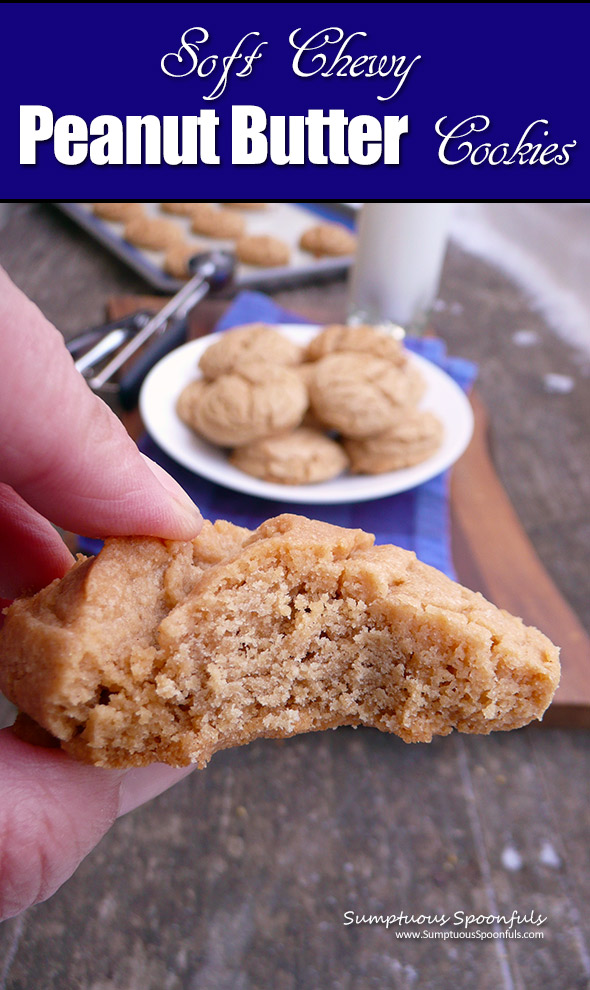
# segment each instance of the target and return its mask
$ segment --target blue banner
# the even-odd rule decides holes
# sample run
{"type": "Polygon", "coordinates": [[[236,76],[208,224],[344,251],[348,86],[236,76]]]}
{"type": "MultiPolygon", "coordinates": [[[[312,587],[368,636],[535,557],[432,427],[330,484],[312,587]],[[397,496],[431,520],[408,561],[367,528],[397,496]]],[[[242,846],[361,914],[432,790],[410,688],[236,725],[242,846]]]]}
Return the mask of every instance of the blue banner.
{"type": "Polygon", "coordinates": [[[590,158],[586,132],[588,4],[435,3],[399,4],[57,4],[2,4],[1,100],[3,113],[2,174],[5,199],[292,199],[338,200],[587,199],[590,158]]]}

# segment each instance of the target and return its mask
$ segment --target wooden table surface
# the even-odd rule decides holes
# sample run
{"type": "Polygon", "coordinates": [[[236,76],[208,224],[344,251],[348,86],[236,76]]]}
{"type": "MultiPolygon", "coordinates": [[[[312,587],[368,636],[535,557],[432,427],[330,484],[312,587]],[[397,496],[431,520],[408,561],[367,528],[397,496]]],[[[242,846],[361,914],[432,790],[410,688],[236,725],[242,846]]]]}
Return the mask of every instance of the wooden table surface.
{"type": "MultiPolygon", "coordinates": [[[[415,747],[371,730],[340,730],[278,743],[265,741],[217,755],[210,766],[119,822],[54,898],[0,927],[0,990],[79,988],[83,990],[360,990],[391,987],[402,990],[571,990],[590,987],[590,734],[585,729],[530,729],[482,738],[456,735],[415,747]],[[343,924],[347,910],[359,915],[512,914],[544,915],[543,939],[399,939],[397,926],[343,924]]],[[[435,314],[434,328],[453,351],[480,363],[479,390],[489,414],[495,467],[521,521],[547,571],[586,629],[590,629],[590,393],[587,365],[548,329],[515,286],[490,266],[450,246],[440,293],[446,305],[435,314]],[[573,377],[574,389],[568,394],[547,393],[542,378],[549,371],[573,377]],[[525,349],[512,341],[515,330],[534,330],[539,342],[525,349]]],[[[47,206],[16,205],[0,236],[0,263],[66,334],[102,320],[108,296],[145,292],[145,285],[47,206]]],[[[343,316],[345,292],[342,282],[279,293],[278,301],[319,320],[343,316]]],[[[9,708],[0,698],[0,713],[7,721],[9,708]]],[[[400,930],[421,932],[421,924],[400,930]]]]}

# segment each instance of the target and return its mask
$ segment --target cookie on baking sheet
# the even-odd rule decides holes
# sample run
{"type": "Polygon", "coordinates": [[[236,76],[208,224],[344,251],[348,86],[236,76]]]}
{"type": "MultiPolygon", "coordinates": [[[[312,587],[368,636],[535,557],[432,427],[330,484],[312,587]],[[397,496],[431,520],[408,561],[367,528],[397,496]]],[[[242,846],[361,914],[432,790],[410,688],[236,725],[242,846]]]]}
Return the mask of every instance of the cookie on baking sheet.
{"type": "Polygon", "coordinates": [[[252,323],[223,332],[217,341],[209,346],[200,359],[199,366],[205,378],[213,380],[222,374],[226,374],[239,369],[245,362],[258,360],[268,363],[286,366],[298,365],[301,360],[302,349],[296,344],[271,326],[263,323],[252,323]]]}
{"type": "Polygon", "coordinates": [[[126,222],[131,219],[144,216],[145,213],[143,204],[134,202],[97,202],[92,205],[94,215],[102,219],[114,222],[126,222]]]}
{"type": "Polygon", "coordinates": [[[179,401],[181,418],[191,426],[196,433],[213,443],[229,447],[239,446],[257,439],[289,430],[299,425],[308,406],[308,392],[296,370],[252,360],[232,373],[223,375],[210,382],[199,382],[187,400],[184,390],[179,401]]]}
{"type": "Polygon", "coordinates": [[[332,223],[324,223],[309,228],[302,234],[299,243],[301,249],[317,257],[328,256],[346,256],[354,253],[356,249],[356,237],[343,225],[332,223]]]}
{"type": "Polygon", "coordinates": [[[205,203],[194,204],[191,214],[192,229],[195,233],[218,239],[234,240],[240,237],[244,232],[246,224],[243,216],[233,210],[215,207],[205,203]]]}
{"type": "Polygon", "coordinates": [[[124,238],[135,245],[152,250],[164,250],[184,239],[184,232],[178,224],[167,218],[141,216],[130,219],[126,224],[124,231],[124,238]]]}
{"type": "Polygon", "coordinates": [[[342,442],[350,460],[351,472],[367,474],[377,474],[409,467],[422,462],[433,455],[440,446],[443,438],[443,428],[441,423],[433,413],[412,408],[395,427],[383,433],[364,439],[346,439],[342,442]]]}
{"type": "Polygon", "coordinates": [[[401,367],[388,360],[368,354],[349,352],[334,352],[315,363],[309,386],[311,409],[321,423],[347,437],[362,438],[378,434],[395,425],[409,407],[419,400],[423,386],[422,376],[411,366],[401,367]]]}
{"type": "Polygon", "coordinates": [[[407,355],[401,341],[397,340],[390,334],[369,325],[351,326],[337,324],[327,326],[310,342],[305,352],[305,361],[316,361],[330,353],[346,351],[360,352],[374,355],[378,357],[385,358],[400,366],[405,364],[407,360],[407,355]]]}
{"type": "Polygon", "coordinates": [[[72,756],[100,766],[127,767],[161,762],[204,766],[215,752],[263,737],[281,737],[344,725],[366,725],[401,736],[406,742],[425,742],[456,729],[470,734],[513,729],[543,715],[559,682],[559,651],[543,634],[395,546],[374,546],[371,535],[290,514],[266,521],[253,533],[225,522],[205,522],[198,538],[185,542],[133,537],[109,539],[98,557],[78,560],[67,574],[33,596],[20,598],[9,607],[0,636],[0,689],[17,706],[55,736],[72,756]]]}
{"type": "Polygon", "coordinates": [[[171,215],[187,217],[191,217],[196,204],[193,202],[163,202],[159,204],[162,211],[171,215]]]}
{"type": "Polygon", "coordinates": [[[235,450],[230,458],[232,464],[246,473],[269,482],[291,485],[311,484],[326,481],[339,475],[347,468],[348,460],[342,446],[318,430],[301,427],[291,432],[253,442],[235,450]]]}
{"type": "Polygon", "coordinates": [[[191,274],[188,267],[188,262],[194,255],[199,253],[199,248],[184,242],[179,242],[171,245],[166,252],[164,263],[164,270],[173,277],[179,279],[188,279],[191,274]]]}
{"type": "Polygon", "coordinates": [[[259,267],[280,267],[288,264],[290,256],[290,250],[288,245],[278,238],[268,235],[250,235],[239,238],[236,245],[236,257],[243,263],[259,267]]]}
{"type": "Polygon", "coordinates": [[[269,205],[265,202],[256,202],[250,201],[246,202],[224,201],[224,204],[231,208],[246,210],[266,210],[269,205]]]}

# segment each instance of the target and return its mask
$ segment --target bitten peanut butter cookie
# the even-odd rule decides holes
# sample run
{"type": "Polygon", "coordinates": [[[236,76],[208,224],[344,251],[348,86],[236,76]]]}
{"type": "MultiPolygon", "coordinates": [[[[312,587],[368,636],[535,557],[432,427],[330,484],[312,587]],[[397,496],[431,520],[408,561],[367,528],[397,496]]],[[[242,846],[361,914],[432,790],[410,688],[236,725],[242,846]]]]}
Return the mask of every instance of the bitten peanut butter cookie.
{"type": "Polygon", "coordinates": [[[236,245],[236,256],[242,263],[260,267],[280,267],[288,264],[290,256],[290,249],[284,241],[269,235],[248,235],[240,238],[236,245]]]}
{"type": "Polygon", "coordinates": [[[256,441],[235,450],[230,458],[232,464],[243,471],[258,478],[271,482],[289,485],[299,485],[323,482],[338,476],[347,468],[348,460],[343,448],[336,442],[318,430],[301,427],[292,432],[256,441]]]}
{"type": "Polygon", "coordinates": [[[198,434],[211,442],[224,446],[234,447],[268,436],[292,429],[299,425],[308,406],[308,392],[299,375],[294,370],[257,361],[243,364],[239,371],[221,376],[210,382],[198,382],[196,386],[188,386],[180,396],[178,407],[180,417],[198,434]]]}
{"type": "Polygon", "coordinates": [[[32,597],[20,599],[9,608],[0,637],[0,687],[9,699],[59,739],[72,756],[105,767],[129,767],[158,762],[205,765],[216,751],[263,737],[281,737],[344,725],[366,725],[397,734],[407,742],[426,741],[455,729],[473,734],[517,728],[544,714],[559,681],[558,651],[544,635],[416,560],[415,555],[392,546],[373,547],[370,535],[289,515],[268,521],[252,534],[223,523],[205,524],[201,536],[188,544],[129,538],[109,539],[98,557],[78,561],[69,573],[32,597]]]}
{"type": "Polygon", "coordinates": [[[228,209],[222,209],[206,204],[195,204],[191,213],[192,223],[192,230],[196,233],[214,238],[234,240],[240,237],[245,229],[245,218],[236,212],[228,209]]]}
{"type": "Polygon", "coordinates": [[[269,325],[262,323],[253,323],[231,329],[219,335],[219,339],[208,347],[201,357],[199,367],[206,378],[213,379],[236,370],[249,361],[263,361],[267,363],[288,366],[293,366],[300,363],[303,349],[269,325]]]}
{"type": "Polygon", "coordinates": [[[347,351],[358,352],[369,354],[386,359],[399,366],[405,365],[407,361],[407,356],[402,343],[386,333],[368,325],[351,326],[341,325],[330,325],[312,339],[305,352],[305,361],[316,361],[331,353],[347,351]]]}
{"type": "Polygon", "coordinates": [[[328,256],[344,256],[353,254],[356,249],[356,238],[347,228],[339,224],[325,223],[310,228],[302,234],[299,244],[301,249],[312,254],[317,257],[328,256]]]}
{"type": "Polygon", "coordinates": [[[122,203],[118,202],[98,202],[93,204],[93,211],[95,215],[102,219],[117,222],[126,222],[133,218],[141,217],[145,215],[143,204],[131,202],[122,203]]]}
{"type": "Polygon", "coordinates": [[[410,405],[419,400],[422,378],[414,368],[400,367],[385,359],[362,353],[336,352],[326,356],[316,363],[309,387],[311,409],[320,422],[348,437],[362,438],[378,434],[394,426],[410,405]]]}
{"type": "Polygon", "coordinates": [[[442,441],[443,433],[442,425],[436,416],[430,412],[412,408],[397,425],[388,431],[369,438],[343,441],[345,449],[349,457],[351,469],[354,473],[376,474],[408,467],[422,462],[432,455],[439,447],[442,441]]]}
{"type": "Polygon", "coordinates": [[[144,248],[155,250],[163,250],[177,243],[183,241],[184,233],[180,227],[173,221],[165,218],[141,216],[130,219],[126,224],[124,231],[124,236],[127,241],[144,248]]]}

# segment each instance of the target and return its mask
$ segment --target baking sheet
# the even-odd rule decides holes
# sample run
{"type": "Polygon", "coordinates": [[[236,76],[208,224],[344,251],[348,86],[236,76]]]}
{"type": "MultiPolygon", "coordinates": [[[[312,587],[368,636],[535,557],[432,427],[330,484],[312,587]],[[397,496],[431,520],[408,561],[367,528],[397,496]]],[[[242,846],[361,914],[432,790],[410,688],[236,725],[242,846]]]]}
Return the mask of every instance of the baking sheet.
{"type": "MultiPolygon", "coordinates": [[[[298,248],[298,243],[302,232],[320,222],[338,222],[352,228],[350,214],[344,206],[285,203],[268,203],[263,209],[238,211],[244,215],[248,235],[268,234],[279,238],[287,243],[291,249],[290,264],[283,267],[264,268],[238,263],[234,285],[235,290],[246,288],[274,288],[336,278],[345,274],[351,263],[352,257],[316,258],[298,248]]],[[[61,202],[54,204],[83,228],[105,247],[135,270],[158,292],[172,293],[178,291],[183,282],[167,274],[163,267],[164,252],[139,248],[123,238],[124,224],[105,220],[94,215],[91,203],[61,202]]],[[[155,217],[164,217],[177,223],[183,230],[187,243],[194,245],[195,253],[220,248],[234,250],[234,241],[207,237],[191,233],[190,219],[162,212],[159,203],[144,203],[146,214],[155,217]]]]}

